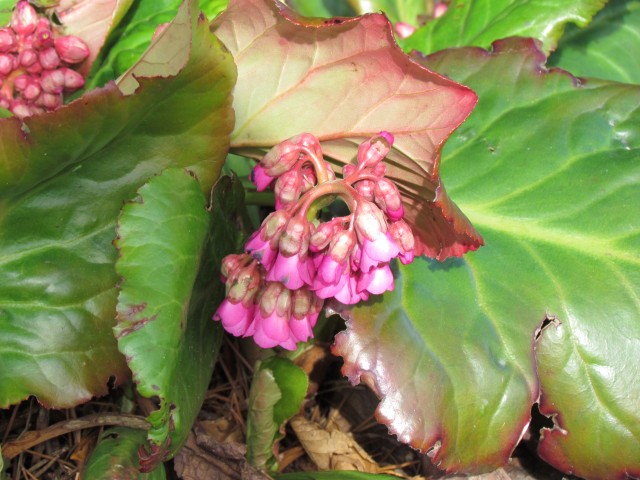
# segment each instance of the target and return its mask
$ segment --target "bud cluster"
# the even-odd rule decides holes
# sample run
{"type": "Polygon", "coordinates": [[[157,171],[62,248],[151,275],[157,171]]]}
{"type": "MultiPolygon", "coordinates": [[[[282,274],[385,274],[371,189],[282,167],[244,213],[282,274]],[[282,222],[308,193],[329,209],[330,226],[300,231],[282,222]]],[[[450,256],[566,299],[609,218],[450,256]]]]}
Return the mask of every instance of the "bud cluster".
{"type": "Polygon", "coordinates": [[[89,54],[89,48],[80,38],[69,35],[59,35],[56,29],[46,17],[39,15],[32,5],[26,0],[20,0],[13,12],[9,27],[0,28],[0,107],[10,110],[15,116],[22,118],[58,108],[63,102],[63,93],[70,93],[84,86],[84,76],[69,67],[85,60],[89,54]]]}
{"type": "Polygon", "coordinates": [[[279,345],[287,349],[295,349],[296,344],[313,336],[313,328],[326,300],[333,299],[338,302],[350,305],[394,288],[394,280],[389,263],[394,257],[406,264],[414,259],[414,239],[410,226],[403,220],[404,212],[401,196],[395,184],[385,176],[387,167],[382,162],[391,148],[393,137],[385,131],[359,145],[357,164],[344,165],[342,179],[337,179],[330,165],[324,161],[320,143],[313,135],[305,133],[284,141],[269,151],[252,172],[251,179],[260,191],[272,186],[276,197],[276,210],[265,219],[259,229],[247,240],[244,254],[227,256],[223,261],[222,272],[228,294],[214,316],[232,334],[238,336],[252,336],[258,345],[267,348],[279,345]],[[317,217],[322,208],[331,204],[338,197],[347,205],[350,213],[321,221],[317,217]]]}

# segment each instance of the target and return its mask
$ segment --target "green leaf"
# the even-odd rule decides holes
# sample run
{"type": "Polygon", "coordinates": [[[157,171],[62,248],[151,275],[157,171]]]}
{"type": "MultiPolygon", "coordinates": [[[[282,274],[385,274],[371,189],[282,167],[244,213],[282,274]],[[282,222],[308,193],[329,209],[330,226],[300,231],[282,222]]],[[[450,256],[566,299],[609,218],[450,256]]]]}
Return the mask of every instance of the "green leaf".
{"type": "Polygon", "coordinates": [[[417,25],[421,17],[432,14],[434,5],[434,0],[349,0],[358,14],[375,13],[382,11],[389,19],[394,24],[399,21],[413,25],[417,25]]]}
{"type": "Polygon", "coordinates": [[[274,461],[273,444],[282,437],[280,430],[284,423],[299,411],[307,391],[308,385],[308,379],[303,370],[287,359],[274,356],[260,363],[254,374],[249,400],[249,411],[247,421],[247,459],[251,465],[261,468],[271,467],[274,461]]]}
{"type": "Polygon", "coordinates": [[[552,2],[545,0],[453,0],[444,15],[428,23],[401,43],[405,51],[418,50],[428,54],[447,48],[465,46],[478,46],[487,48],[496,40],[513,36],[536,38],[542,42],[542,49],[547,54],[554,50],[567,24],[571,23],[584,27],[605,4],[607,0],[560,0],[552,2]]]}
{"type": "Polygon", "coordinates": [[[108,480],[116,478],[135,480],[164,480],[166,477],[164,468],[160,467],[148,474],[139,472],[138,449],[146,444],[146,432],[123,427],[106,429],[101,435],[98,443],[88,460],[82,476],[86,480],[108,480]]]}
{"type": "Polygon", "coordinates": [[[640,38],[640,2],[636,0],[619,0],[611,2],[600,12],[596,15],[591,23],[583,30],[570,25],[560,42],[557,51],[551,55],[548,62],[550,66],[556,66],[569,70],[573,75],[593,77],[629,83],[640,83],[640,41],[630,41],[631,38],[640,38]]]}
{"type": "Polygon", "coordinates": [[[384,479],[390,480],[397,479],[398,477],[382,474],[375,474],[351,471],[328,471],[324,472],[298,472],[282,474],[273,474],[273,478],[277,480],[386,480],[384,479]]]}
{"type": "Polygon", "coordinates": [[[203,247],[209,227],[209,217],[205,209],[206,200],[197,181],[182,169],[171,169],[152,179],[138,191],[138,198],[124,207],[118,226],[118,236],[116,244],[120,254],[115,268],[123,280],[117,306],[117,324],[114,329],[119,348],[126,357],[141,396],[159,398],[160,408],[148,418],[152,426],[148,437],[157,445],[163,445],[170,437],[172,450],[179,448],[187,435],[203,400],[220,342],[220,332],[215,330],[209,315],[188,316],[192,293],[203,253],[203,247]]]}
{"type": "Polygon", "coordinates": [[[308,17],[324,17],[326,18],[340,16],[355,16],[356,12],[351,7],[348,2],[341,0],[289,0],[284,2],[301,15],[308,17]]]}
{"type": "Polygon", "coordinates": [[[233,122],[229,95],[236,75],[231,57],[209,32],[207,23],[183,21],[174,27],[192,40],[193,49],[181,52],[189,61],[176,77],[138,78],[141,87],[133,95],[125,96],[113,84],[90,93],[53,113],[28,118],[22,123],[16,118],[0,120],[0,236],[0,343],[0,406],[5,407],[35,394],[41,403],[54,407],[69,407],[107,392],[107,380],[114,375],[118,383],[129,375],[113,335],[118,277],[115,272],[116,251],[113,243],[116,221],[122,207],[149,178],[170,166],[187,167],[198,175],[203,191],[208,191],[219,174],[228,146],[228,138],[233,122]]]}
{"type": "MultiPolygon", "coordinates": [[[[182,2],[181,0],[138,0],[123,20],[120,27],[113,31],[107,41],[105,49],[96,63],[87,82],[87,88],[95,88],[119,77],[133,65],[150,45],[152,37],[158,26],[171,21],[182,2]]],[[[226,7],[227,0],[200,0],[200,7],[209,18],[214,17],[226,7]]]]}
{"type": "MultiPolygon", "coordinates": [[[[353,381],[368,377],[382,398],[377,415],[400,439],[432,454],[435,464],[448,471],[482,471],[504,464],[530,421],[530,407],[537,399],[539,381],[543,397],[554,388],[554,411],[567,422],[561,426],[570,433],[564,440],[610,469],[610,478],[632,466],[625,458],[640,459],[640,414],[637,409],[640,383],[635,366],[640,362],[640,345],[628,340],[640,337],[640,263],[637,256],[640,225],[633,209],[640,203],[638,152],[640,148],[640,87],[593,81],[581,86],[568,73],[544,70],[544,57],[531,40],[515,39],[496,43],[492,53],[472,48],[444,51],[427,59],[427,65],[474,88],[481,99],[475,112],[450,140],[443,154],[442,176],[485,238],[485,247],[462,258],[439,263],[420,260],[398,270],[395,291],[355,311],[346,331],[338,336],[335,351],[346,359],[344,371],[353,381]],[[540,369],[540,381],[535,377],[533,333],[547,316],[554,316],[571,330],[571,341],[580,348],[549,348],[543,363],[559,367],[540,369]],[[609,392],[589,409],[575,407],[574,394],[591,403],[589,379],[598,381],[598,392],[609,392]],[[584,362],[592,376],[577,377],[568,366],[584,362]],[[634,455],[604,456],[603,443],[634,455]],[[610,425],[609,431],[598,428],[602,421],[610,425]]],[[[578,465],[579,457],[572,457],[573,472],[591,478],[590,464],[578,465]]],[[[547,458],[553,465],[563,468],[563,464],[547,458]]]]}
{"type": "Polygon", "coordinates": [[[360,143],[385,129],[395,136],[394,147],[388,157],[387,176],[398,182],[404,197],[406,218],[415,228],[418,251],[443,258],[477,248],[483,241],[464,216],[447,196],[438,174],[439,149],[450,134],[469,114],[477,99],[473,92],[413,63],[395,44],[390,24],[383,15],[374,14],[359,18],[334,21],[299,19],[283,6],[270,0],[235,0],[212,24],[212,29],[234,55],[238,69],[238,82],[234,91],[235,127],[231,141],[234,152],[258,158],[268,148],[299,133],[308,132],[319,138],[326,155],[332,159],[336,168],[354,160],[360,143]]]}

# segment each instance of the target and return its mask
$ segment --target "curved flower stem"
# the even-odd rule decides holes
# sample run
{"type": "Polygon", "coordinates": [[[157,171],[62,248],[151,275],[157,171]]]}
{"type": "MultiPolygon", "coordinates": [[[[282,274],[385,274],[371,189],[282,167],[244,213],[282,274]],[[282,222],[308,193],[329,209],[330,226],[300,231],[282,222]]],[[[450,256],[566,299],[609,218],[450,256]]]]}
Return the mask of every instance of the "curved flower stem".
{"type": "MultiPolygon", "coordinates": [[[[315,171],[316,176],[318,184],[322,184],[328,181],[329,179],[326,171],[326,167],[322,158],[318,158],[308,147],[302,146],[301,145],[300,150],[305,153],[309,158],[304,161],[309,161],[312,165],[315,171]]],[[[301,162],[302,165],[305,162],[301,162]]]]}
{"type": "Polygon", "coordinates": [[[342,180],[331,180],[318,185],[316,187],[304,194],[300,201],[296,205],[293,214],[297,209],[297,214],[308,218],[310,214],[314,217],[320,209],[328,205],[334,201],[336,196],[340,197],[344,201],[351,212],[355,211],[360,195],[354,188],[347,184],[342,180]],[[328,203],[321,201],[322,197],[327,197],[328,203]]]}

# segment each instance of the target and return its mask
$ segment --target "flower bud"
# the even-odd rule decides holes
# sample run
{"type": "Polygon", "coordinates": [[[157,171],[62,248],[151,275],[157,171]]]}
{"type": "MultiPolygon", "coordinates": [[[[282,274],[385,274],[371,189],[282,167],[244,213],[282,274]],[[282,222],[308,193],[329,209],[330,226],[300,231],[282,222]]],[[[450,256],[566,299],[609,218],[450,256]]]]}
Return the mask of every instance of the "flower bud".
{"type": "Polygon", "coordinates": [[[34,100],[41,95],[41,88],[38,81],[32,78],[32,81],[28,83],[22,92],[22,96],[28,101],[34,100]]]}
{"type": "Polygon", "coordinates": [[[42,50],[38,53],[38,59],[43,69],[47,70],[51,70],[57,68],[60,64],[60,59],[54,47],[50,47],[42,50]]]}
{"type": "Polygon", "coordinates": [[[54,43],[53,34],[50,28],[49,22],[45,19],[41,18],[35,32],[33,40],[33,46],[38,49],[43,49],[47,48],[54,47],[54,43]]]}
{"type": "Polygon", "coordinates": [[[352,164],[345,164],[343,167],[342,173],[342,177],[345,178],[349,177],[349,176],[355,172],[356,168],[356,166],[352,164]]]}
{"type": "Polygon", "coordinates": [[[398,220],[402,218],[404,214],[402,200],[399,192],[395,184],[386,178],[382,178],[376,183],[374,188],[375,202],[387,215],[392,221],[398,220]]]}
{"type": "Polygon", "coordinates": [[[374,183],[369,180],[362,180],[355,183],[354,187],[359,194],[366,200],[372,202],[374,201],[374,183]]]}
{"type": "Polygon", "coordinates": [[[28,35],[34,32],[38,23],[38,18],[37,13],[27,0],[20,0],[18,3],[12,15],[10,25],[13,30],[19,35],[28,35]]]}
{"type": "Polygon", "coordinates": [[[31,76],[26,74],[22,74],[15,77],[14,82],[14,86],[18,91],[22,91],[23,90],[33,81],[31,76]]]}
{"type": "Polygon", "coordinates": [[[0,52],[5,53],[11,52],[17,50],[18,42],[15,35],[11,29],[6,27],[4,28],[0,28],[0,52]]]}
{"type": "Polygon", "coordinates": [[[262,291],[259,300],[259,306],[261,314],[266,318],[276,312],[276,308],[281,307],[277,310],[283,310],[282,306],[286,307],[287,299],[290,305],[291,292],[280,282],[267,282],[265,287],[262,291]],[[280,295],[289,296],[282,301],[280,301],[280,295]]]}
{"type": "Polygon", "coordinates": [[[388,154],[393,143],[393,136],[387,132],[380,132],[378,135],[364,142],[359,146],[357,158],[358,158],[358,163],[367,167],[373,168],[388,154]]]}
{"type": "Polygon", "coordinates": [[[307,252],[309,247],[310,235],[310,227],[309,223],[305,217],[301,217],[296,215],[288,222],[279,240],[279,249],[282,254],[288,257],[294,255],[299,255],[302,259],[306,258],[307,252]]]}
{"type": "Polygon", "coordinates": [[[329,222],[324,222],[319,225],[311,236],[310,241],[310,247],[309,247],[312,252],[318,252],[324,250],[329,244],[332,238],[335,234],[339,226],[333,221],[327,221],[329,222]]]}
{"type": "Polygon", "coordinates": [[[62,60],[69,64],[76,64],[85,60],[89,56],[90,51],[87,45],[79,38],[75,36],[63,36],[55,39],[55,49],[62,60]]]}
{"type": "Polygon", "coordinates": [[[0,74],[6,76],[14,70],[14,57],[10,54],[0,54],[0,74]]]}
{"type": "Polygon", "coordinates": [[[58,69],[63,72],[64,78],[64,88],[69,91],[73,91],[83,87],[85,83],[84,77],[79,73],[69,68],[65,67],[58,69]]]}
{"type": "Polygon", "coordinates": [[[42,73],[41,78],[41,86],[43,91],[47,93],[56,94],[61,94],[65,86],[65,73],[60,69],[55,70],[47,70],[42,73]]]}
{"type": "Polygon", "coordinates": [[[11,102],[9,109],[15,116],[22,119],[31,115],[32,113],[30,108],[23,100],[19,99],[11,102]]]}
{"type": "Polygon", "coordinates": [[[395,25],[395,31],[398,36],[399,37],[404,39],[412,35],[416,31],[416,27],[407,23],[403,22],[397,22],[395,25]]]}
{"type": "Polygon", "coordinates": [[[335,234],[331,241],[329,248],[328,253],[334,261],[342,264],[350,257],[357,242],[354,232],[347,230],[343,230],[335,234]]]}
{"type": "Polygon", "coordinates": [[[26,48],[20,52],[19,57],[19,61],[20,65],[26,68],[31,66],[38,61],[38,54],[35,50],[30,48],[26,48]]]}
{"type": "Polygon", "coordinates": [[[276,198],[276,209],[280,209],[289,205],[297,201],[300,197],[302,186],[302,177],[297,169],[293,169],[282,174],[277,180],[274,187],[274,190],[276,198]]]}
{"type": "Polygon", "coordinates": [[[389,224],[389,231],[392,237],[400,249],[400,255],[399,253],[400,261],[404,264],[408,264],[412,262],[414,258],[415,238],[409,225],[402,219],[389,224]]]}
{"type": "Polygon", "coordinates": [[[266,241],[270,241],[274,247],[278,244],[283,230],[291,218],[290,214],[284,210],[277,210],[266,217],[261,226],[261,238],[266,241]]]}
{"type": "Polygon", "coordinates": [[[306,149],[318,158],[322,158],[322,151],[318,140],[312,134],[304,133],[290,138],[282,142],[275,146],[262,158],[261,163],[268,175],[276,177],[291,169],[301,158],[306,149]]]}
{"type": "Polygon", "coordinates": [[[264,168],[261,164],[257,164],[252,170],[250,176],[250,180],[256,187],[257,191],[264,191],[275,179],[275,177],[267,174],[264,168]]]}
{"type": "Polygon", "coordinates": [[[231,279],[238,273],[240,268],[245,264],[246,264],[249,256],[246,254],[229,254],[223,258],[221,265],[221,272],[222,276],[226,279],[231,279]]]}
{"type": "Polygon", "coordinates": [[[240,269],[234,279],[230,280],[228,288],[227,297],[233,304],[241,302],[245,305],[252,303],[262,284],[262,279],[259,271],[257,268],[257,262],[254,261],[247,266],[240,269]]]}
{"type": "Polygon", "coordinates": [[[56,94],[43,92],[39,99],[40,101],[35,103],[45,107],[49,110],[53,110],[58,108],[63,105],[63,101],[62,94],[56,94]]]}
{"type": "Polygon", "coordinates": [[[360,201],[354,213],[355,218],[354,219],[356,230],[360,239],[367,239],[374,242],[380,235],[388,232],[382,211],[373,203],[368,201],[360,201]]]}

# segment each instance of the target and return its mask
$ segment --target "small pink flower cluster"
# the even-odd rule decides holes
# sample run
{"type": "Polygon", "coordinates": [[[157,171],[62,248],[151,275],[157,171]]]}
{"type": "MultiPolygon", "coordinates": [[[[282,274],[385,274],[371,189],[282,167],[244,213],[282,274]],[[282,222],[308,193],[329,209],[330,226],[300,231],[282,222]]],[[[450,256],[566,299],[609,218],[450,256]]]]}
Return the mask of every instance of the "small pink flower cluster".
{"type": "Polygon", "coordinates": [[[359,145],[356,165],[348,164],[343,167],[343,179],[337,179],[330,165],[324,161],[320,143],[313,135],[305,133],[280,143],[266,154],[252,172],[252,180],[260,192],[272,185],[276,196],[276,211],[269,215],[245,244],[245,253],[224,257],[222,273],[227,289],[227,295],[214,316],[227,331],[237,336],[252,336],[258,345],[265,348],[277,346],[293,350],[298,342],[304,342],[313,336],[313,329],[326,300],[333,299],[343,304],[354,304],[394,288],[394,281],[389,262],[396,257],[404,264],[413,261],[414,239],[410,226],[403,220],[404,211],[400,194],[395,184],[385,177],[386,167],[382,161],[389,151],[394,139],[388,132],[383,132],[359,145]],[[320,210],[334,202],[338,197],[345,203],[351,213],[321,221],[317,219],[320,210]]]}
{"type": "Polygon", "coordinates": [[[0,29],[0,107],[8,109],[16,116],[20,118],[53,110],[62,105],[64,92],[72,92],[84,86],[84,79],[82,75],[68,67],[86,60],[90,52],[86,44],[76,36],[58,36],[48,18],[39,15],[27,0],[20,0],[12,15],[10,26],[0,29]]]}

